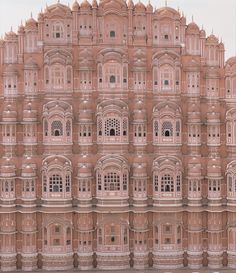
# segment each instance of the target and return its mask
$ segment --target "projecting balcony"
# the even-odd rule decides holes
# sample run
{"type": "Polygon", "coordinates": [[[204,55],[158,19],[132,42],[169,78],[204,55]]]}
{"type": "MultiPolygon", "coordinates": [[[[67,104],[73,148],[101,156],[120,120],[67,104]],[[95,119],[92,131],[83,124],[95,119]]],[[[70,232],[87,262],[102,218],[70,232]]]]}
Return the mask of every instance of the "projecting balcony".
{"type": "Polygon", "coordinates": [[[32,137],[26,136],[24,136],[23,140],[23,144],[26,145],[37,145],[37,137],[35,136],[30,136],[32,137]]]}
{"type": "Polygon", "coordinates": [[[14,88],[10,89],[5,89],[4,92],[4,97],[14,97],[18,95],[18,90],[14,88]]]}
{"type": "Polygon", "coordinates": [[[3,136],[2,139],[2,144],[5,145],[16,145],[16,137],[14,136],[3,136]]]}

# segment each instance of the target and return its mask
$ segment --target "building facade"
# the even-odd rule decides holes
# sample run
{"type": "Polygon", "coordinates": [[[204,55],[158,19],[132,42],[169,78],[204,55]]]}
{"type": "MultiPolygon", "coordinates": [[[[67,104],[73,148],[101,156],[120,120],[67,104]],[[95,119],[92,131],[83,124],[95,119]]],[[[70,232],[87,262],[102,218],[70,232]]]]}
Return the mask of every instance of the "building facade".
{"type": "Polygon", "coordinates": [[[212,33],[209,37],[193,22],[187,24],[184,16],[178,11],[166,6],[154,10],[150,3],[146,6],[140,2],[135,4],[130,0],[101,0],[99,4],[94,0],[91,4],[85,0],[80,5],[75,1],[71,8],[59,2],[46,8],[44,12],[39,13],[37,21],[31,18],[19,27],[17,34],[12,31],[6,34],[4,40],[0,40],[0,157],[0,271],[19,269],[31,271],[39,267],[48,270],[77,268],[81,270],[96,268],[100,269],[155,268],[159,269],[188,267],[194,269],[202,267],[217,268],[226,266],[236,269],[236,57],[224,61],[224,46],[212,33]]]}

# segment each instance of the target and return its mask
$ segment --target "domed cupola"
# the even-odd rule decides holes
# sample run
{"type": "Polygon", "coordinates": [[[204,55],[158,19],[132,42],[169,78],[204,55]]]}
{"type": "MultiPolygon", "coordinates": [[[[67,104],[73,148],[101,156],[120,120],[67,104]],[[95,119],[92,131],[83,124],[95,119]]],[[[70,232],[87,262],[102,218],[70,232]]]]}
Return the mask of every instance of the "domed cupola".
{"type": "Polygon", "coordinates": [[[128,9],[133,9],[134,8],[134,4],[132,0],[128,0],[128,5],[127,3],[128,9]]]}
{"type": "Polygon", "coordinates": [[[17,118],[16,106],[12,104],[8,104],[6,105],[5,105],[2,115],[2,121],[5,122],[16,122],[17,118]]]}
{"type": "Polygon", "coordinates": [[[78,173],[77,177],[80,178],[91,178],[92,176],[92,170],[91,166],[92,168],[91,164],[87,163],[79,163],[78,166],[78,173]]]}
{"type": "Polygon", "coordinates": [[[32,17],[26,21],[25,30],[30,30],[37,29],[38,24],[36,20],[32,17]]]}
{"type": "Polygon", "coordinates": [[[92,8],[97,8],[98,6],[97,0],[93,0],[92,3],[92,8]]]}
{"type": "Polygon", "coordinates": [[[8,178],[13,177],[17,176],[16,175],[16,167],[14,163],[8,158],[7,159],[3,161],[5,162],[1,162],[0,173],[0,177],[8,178]]]}
{"type": "Polygon", "coordinates": [[[147,165],[145,157],[141,155],[139,155],[135,157],[133,163],[133,177],[147,177],[147,165]]]}
{"type": "Polygon", "coordinates": [[[195,22],[191,22],[187,27],[186,32],[188,34],[199,34],[200,31],[198,26],[195,22]]]}
{"type": "Polygon", "coordinates": [[[188,160],[188,165],[187,170],[188,168],[188,174],[189,178],[202,178],[200,177],[201,175],[201,162],[200,157],[193,157],[188,160]]]}
{"type": "Polygon", "coordinates": [[[150,2],[151,1],[149,1],[146,8],[147,12],[148,12],[152,13],[153,11],[153,7],[150,2]]]}
{"type": "Polygon", "coordinates": [[[83,10],[90,10],[92,7],[90,3],[86,0],[83,0],[83,1],[80,6],[80,9],[83,10]]]}
{"type": "Polygon", "coordinates": [[[72,6],[72,11],[76,12],[79,11],[80,7],[78,2],[76,1],[78,0],[75,0],[75,1],[72,6]]]}
{"type": "Polygon", "coordinates": [[[79,121],[92,121],[92,105],[91,101],[87,100],[83,100],[80,104],[79,111],[79,121]]]}
{"type": "Polygon", "coordinates": [[[37,121],[37,111],[33,108],[35,108],[33,104],[30,102],[26,102],[24,107],[23,114],[23,121],[27,122],[32,121],[37,121]]]}
{"type": "Polygon", "coordinates": [[[5,41],[17,41],[17,34],[16,33],[12,31],[12,28],[11,31],[5,34],[5,41]]]}
{"type": "Polygon", "coordinates": [[[207,174],[208,178],[221,178],[221,162],[220,158],[211,158],[208,160],[207,167],[207,174]]]}
{"type": "Polygon", "coordinates": [[[135,105],[134,110],[134,114],[133,118],[135,122],[142,122],[147,120],[147,115],[146,111],[145,106],[142,100],[138,100],[136,104],[135,105]]]}
{"type": "Polygon", "coordinates": [[[139,0],[139,2],[135,4],[135,8],[134,6],[135,10],[135,12],[140,12],[141,13],[146,11],[146,8],[144,4],[139,0]]]}

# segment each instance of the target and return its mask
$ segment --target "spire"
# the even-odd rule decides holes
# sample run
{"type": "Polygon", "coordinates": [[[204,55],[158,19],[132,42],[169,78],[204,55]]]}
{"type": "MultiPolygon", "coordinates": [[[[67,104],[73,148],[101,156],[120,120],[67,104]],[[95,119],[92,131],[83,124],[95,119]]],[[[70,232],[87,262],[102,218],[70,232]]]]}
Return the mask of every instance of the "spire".
{"type": "Polygon", "coordinates": [[[29,17],[33,18],[32,11],[31,12],[31,16],[29,17]]]}
{"type": "Polygon", "coordinates": [[[167,7],[168,3],[167,4],[167,0],[165,0],[165,7],[167,7]]]}
{"type": "Polygon", "coordinates": [[[192,14],[192,22],[194,22],[194,16],[192,14]]]}

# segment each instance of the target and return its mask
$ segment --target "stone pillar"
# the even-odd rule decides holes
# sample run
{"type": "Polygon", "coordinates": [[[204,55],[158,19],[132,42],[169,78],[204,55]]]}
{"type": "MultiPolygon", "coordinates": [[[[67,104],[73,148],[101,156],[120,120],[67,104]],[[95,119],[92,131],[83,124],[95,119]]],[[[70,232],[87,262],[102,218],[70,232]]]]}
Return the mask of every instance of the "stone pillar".
{"type": "Polygon", "coordinates": [[[92,213],[79,213],[78,215],[76,227],[78,236],[78,253],[77,251],[78,257],[78,268],[81,270],[91,270],[93,267],[93,238],[94,234],[93,217],[92,213]]]}
{"type": "Polygon", "coordinates": [[[1,227],[1,236],[0,255],[1,271],[12,271],[16,270],[16,221],[15,217],[16,217],[15,213],[9,213],[7,214],[2,214],[1,217],[1,223],[0,221],[1,227]]]}
{"type": "Polygon", "coordinates": [[[202,248],[202,218],[201,213],[192,213],[192,212],[188,214],[188,247],[187,251],[188,257],[188,264],[189,268],[194,269],[199,269],[202,265],[202,257],[203,253],[202,248]]]}
{"type": "Polygon", "coordinates": [[[133,263],[134,261],[133,267],[136,269],[143,269],[148,267],[149,250],[148,249],[148,223],[147,214],[143,213],[138,213],[133,215],[133,219],[134,239],[134,245],[133,250],[134,248],[133,257],[133,263]]]}
{"type": "Polygon", "coordinates": [[[37,254],[38,256],[36,245],[37,228],[36,221],[36,213],[29,214],[28,212],[27,214],[22,214],[22,250],[21,254],[22,258],[22,270],[25,271],[32,271],[36,269],[37,269],[37,254]]]}
{"type": "Polygon", "coordinates": [[[208,267],[213,269],[217,269],[222,267],[223,252],[222,241],[222,213],[210,212],[208,214],[208,267]]]}

